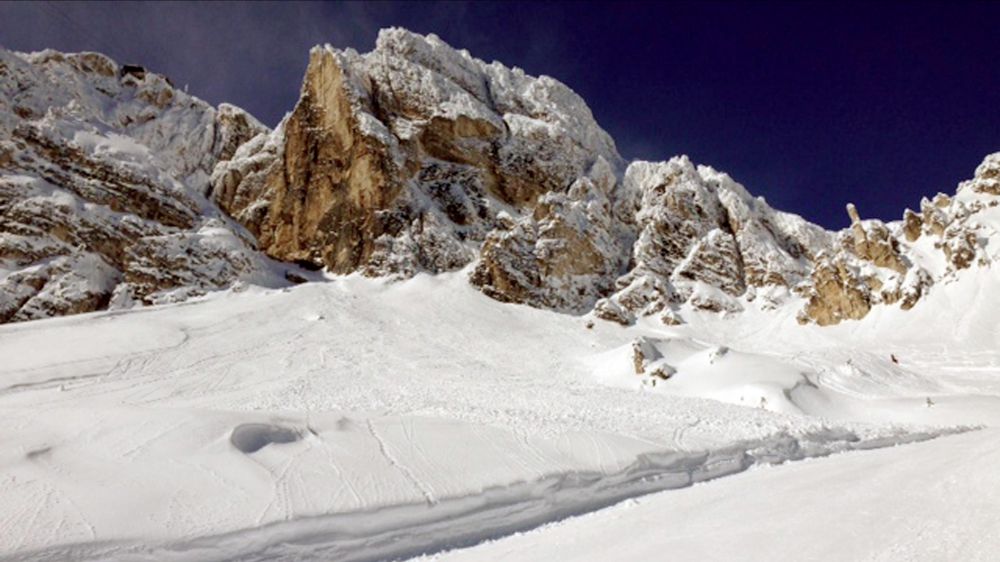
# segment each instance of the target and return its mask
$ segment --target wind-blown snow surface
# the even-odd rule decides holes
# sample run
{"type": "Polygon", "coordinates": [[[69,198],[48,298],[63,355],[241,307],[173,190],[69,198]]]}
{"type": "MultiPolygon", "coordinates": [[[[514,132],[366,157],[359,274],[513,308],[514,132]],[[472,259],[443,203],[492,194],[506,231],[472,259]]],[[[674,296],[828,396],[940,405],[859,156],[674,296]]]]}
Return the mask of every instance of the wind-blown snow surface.
{"type": "Polygon", "coordinates": [[[977,269],[906,313],[887,309],[865,320],[830,328],[796,325],[795,307],[729,319],[694,313],[690,326],[614,325],[490,300],[467,285],[464,272],[390,283],[351,276],[285,289],[222,293],[201,301],[125,312],[95,314],[0,327],[0,527],[0,557],[19,559],[97,558],[198,560],[267,558],[361,560],[411,556],[463,546],[614,504],[626,498],[744,471],[747,467],[922,440],[1000,419],[1000,377],[996,377],[998,333],[989,318],[996,273],[977,269]],[[637,337],[677,374],[659,382],[633,374],[630,350],[637,337]],[[954,328],[944,335],[933,326],[954,328]]]}

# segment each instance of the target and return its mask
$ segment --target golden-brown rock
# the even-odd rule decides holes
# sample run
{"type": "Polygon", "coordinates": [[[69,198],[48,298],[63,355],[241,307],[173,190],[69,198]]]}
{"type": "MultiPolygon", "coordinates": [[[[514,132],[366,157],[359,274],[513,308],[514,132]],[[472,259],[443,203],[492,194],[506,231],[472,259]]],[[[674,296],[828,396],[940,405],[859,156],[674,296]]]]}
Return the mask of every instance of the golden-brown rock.
{"type": "Polygon", "coordinates": [[[920,237],[922,229],[922,220],[920,215],[909,209],[904,210],[903,228],[906,239],[910,242],[914,242],[920,237]]]}
{"type": "Polygon", "coordinates": [[[836,324],[844,320],[863,318],[871,309],[870,290],[864,279],[844,261],[828,258],[818,262],[812,276],[812,287],[807,303],[799,320],[802,324],[811,321],[822,326],[836,324]]]}
{"type": "Polygon", "coordinates": [[[901,274],[906,272],[907,266],[900,253],[898,240],[892,236],[888,228],[880,221],[872,220],[865,223],[861,221],[854,205],[849,203],[847,209],[852,222],[851,229],[853,241],[852,250],[861,259],[870,262],[879,267],[889,268],[901,274]]]}
{"type": "Polygon", "coordinates": [[[308,262],[338,273],[409,276],[419,271],[436,272],[460,268],[480,255],[480,263],[470,280],[488,294],[502,300],[576,310],[590,306],[600,290],[582,287],[584,277],[607,288],[618,273],[619,259],[604,248],[610,206],[609,195],[620,158],[577,96],[558,83],[478,61],[449,47],[433,36],[422,37],[398,29],[381,32],[375,52],[364,55],[325,48],[312,49],[299,103],[274,134],[251,141],[213,174],[212,199],[256,236],[262,250],[278,260],[308,262]],[[587,185],[568,195],[575,182],[592,175],[587,185]],[[592,197],[597,180],[604,191],[592,197]]]}

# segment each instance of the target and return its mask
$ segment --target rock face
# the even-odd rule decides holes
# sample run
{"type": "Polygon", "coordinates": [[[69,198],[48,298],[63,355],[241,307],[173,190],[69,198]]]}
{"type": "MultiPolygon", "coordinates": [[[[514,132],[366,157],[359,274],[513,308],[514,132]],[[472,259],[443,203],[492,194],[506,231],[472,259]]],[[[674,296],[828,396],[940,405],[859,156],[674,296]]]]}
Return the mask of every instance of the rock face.
{"type": "MultiPolygon", "coordinates": [[[[851,206],[851,229],[836,234],[772,208],[724,174],[681,157],[659,163],[635,162],[625,167],[608,135],[599,128],[583,101],[562,84],[474,58],[437,40],[394,29],[381,32],[374,51],[364,54],[325,47],[313,49],[298,105],[277,129],[242,146],[231,160],[219,164],[212,177],[212,198],[256,236],[265,253],[280,260],[305,262],[339,273],[360,271],[367,275],[405,277],[420,271],[439,272],[471,265],[470,282],[495,299],[575,313],[593,310],[598,317],[626,324],[650,315],[670,324],[681,322],[687,309],[734,313],[752,305],[770,309],[804,298],[800,321],[827,324],[863,317],[879,303],[911,307],[941,274],[925,269],[905,251],[927,232],[942,238],[939,250],[955,268],[967,266],[978,255],[969,229],[953,227],[953,201],[939,198],[906,215],[905,227],[862,219],[851,206]]],[[[995,166],[984,164],[976,184],[979,194],[996,188],[995,166]]]]}
{"type": "Polygon", "coordinates": [[[796,217],[774,211],[723,174],[705,168],[701,173],[685,158],[661,164],[635,163],[626,170],[609,136],[599,128],[583,101],[565,86],[547,77],[534,78],[496,63],[487,64],[438,40],[395,29],[381,32],[375,50],[365,55],[325,47],[312,50],[299,104],[275,132],[244,145],[230,161],[220,164],[213,175],[213,199],[257,237],[263,250],[276,259],[309,262],[333,271],[402,276],[460,268],[475,261],[469,280],[494,299],[578,313],[589,311],[600,299],[599,315],[625,322],[656,312],[668,313],[686,301],[708,310],[737,310],[747,288],[792,287],[809,274],[809,257],[832,236],[796,217]]]}
{"type": "MultiPolygon", "coordinates": [[[[567,209],[555,194],[608,188],[622,163],[609,136],[598,127],[583,101],[563,85],[547,77],[535,78],[496,63],[488,64],[452,49],[433,36],[425,37],[395,29],[380,32],[375,51],[364,55],[325,47],[312,50],[300,99],[293,111],[271,135],[254,140],[213,173],[213,199],[258,238],[261,248],[273,258],[309,262],[339,273],[361,271],[369,275],[409,276],[418,271],[438,272],[459,268],[473,261],[487,236],[496,252],[518,252],[504,246],[502,231],[526,227],[529,215],[566,234],[578,225],[554,218],[561,213],[586,214],[585,209],[567,209]],[[538,208],[539,197],[551,194],[548,211],[538,208]]],[[[519,302],[531,300],[504,272],[484,267],[478,278],[496,294],[519,302]]],[[[519,271],[519,275],[566,278],[575,272],[554,264],[550,271],[519,271]]]]}
{"type": "Polygon", "coordinates": [[[696,167],[684,156],[661,163],[636,162],[628,167],[623,182],[622,215],[633,217],[636,235],[630,269],[615,282],[615,293],[597,303],[596,312],[599,317],[627,324],[639,317],[657,314],[666,324],[679,321],[678,309],[685,304],[708,311],[739,311],[742,307],[740,297],[754,298],[760,293],[762,300],[780,297],[808,277],[812,257],[831,242],[828,233],[796,216],[774,211],[761,199],[751,197],[744,188],[725,175],[707,167],[696,167]]]}
{"type": "Polygon", "coordinates": [[[843,320],[864,318],[875,305],[898,305],[904,310],[913,307],[935,284],[956,281],[961,271],[976,265],[988,267],[993,263],[994,245],[998,243],[996,227],[1000,225],[1000,193],[997,189],[1000,173],[1000,153],[988,155],[975,172],[973,179],[960,184],[954,197],[939,193],[932,200],[922,199],[919,213],[906,209],[902,221],[886,224],[876,220],[862,220],[853,204],[847,207],[852,223],[850,229],[837,234],[837,243],[820,254],[812,273],[808,289],[806,305],[799,315],[800,323],[814,322],[823,325],[835,324],[843,320]]]}
{"type": "Polygon", "coordinates": [[[627,242],[632,236],[629,225],[616,216],[612,201],[616,194],[616,183],[610,167],[605,160],[599,159],[588,176],[576,180],[567,191],[550,192],[541,196],[532,212],[509,224],[503,223],[488,235],[482,247],[480,259],[470,277],[471,282],[491,297],[507,302],[516,302],[571,312],[584,312],[590,309],[598,298],[610,292],[614,280],[627,264],[627,242]]]}
{"type": "Polygon", "coordinates": [[[311,51],[299,102],[273,132],[233,105],[214,108],[173,88],[165,78],[138,66],[121,66],[99,54],[0,54],[0,322],[183,299],[241,281],[278,284],[270,258],[315,269],[396,278],[468,268],[469,282],[491,298],[626,323],[646,318],[674,325],[697,313],[736,314],[748,308],[798,307],[800,322],[826,325],[864,317],[877,306],[912,307],[936,285],[957,279],[963,270],[989,266],[999,249],[1000,154],[990,155],[954,196],[939,194],[893,223],[866,219],[850,204],[851,227],[835,233],[772,208],[725,174],[681,156],[662,162],[624,162],[581,98],[556,80],[481,61],[430,36],[384,29],[370,54],[319,46],[311,51]]]}
{"type": "Polygon", "coordinates": [[[264,262],[253,249],[253,242],[231,221],[212,207],[202,194],[214,165],[264,128],[242,110],[226,105],[216,109],[173,88],[163,76],[120,65],[97,53],[64,54],[48,51],[27,55],[0,50],[0,323],[96,310],[137,301],[151,303],[172,301],[229,285],[241,278],[263,281],[264,262]]]}

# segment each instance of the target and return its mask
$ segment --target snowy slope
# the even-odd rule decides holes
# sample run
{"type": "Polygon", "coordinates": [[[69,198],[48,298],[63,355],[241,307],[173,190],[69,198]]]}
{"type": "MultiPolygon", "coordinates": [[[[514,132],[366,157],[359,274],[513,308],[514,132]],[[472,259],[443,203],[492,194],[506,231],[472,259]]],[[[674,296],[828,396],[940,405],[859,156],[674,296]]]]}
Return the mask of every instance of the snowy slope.
{"type": "MultiPolygon", "coordinates": [[[[520,306],[497,303],[470,288],[461,273],[389,283],[352,276],[283,290],[250,290],[186,304],[9,325],[0,328],[1,381],[0,411],[12,431],[2,435],[0,474],[2,552],[18,559],[106,558],[211,559],[277,556],[360,559],[417,554],[481,540],[611,504],[624,498],[738,472],[755,465],[919,440],[995,419],[997,395],[965,382],[972,368],[935,355],[897,366],[871,346],[855,351],[849,330],[797,326],[792,309],[783,312],[787,327],[763,314],[756,322],[703,315],[701,324],[666,329],[657,325],[625,327],[520,306]],[[638,338],[658,346],[678,373],[652,387],[646,377],[627,373],[633,357],[612,358],[638,338]],[[787,351],[754,351],[736,345],[749,334],[780,330],[792,344],[787,351]],[[933,373],[952,390],[930,409],[924,403],[931,387],[924,372],[933,373]],[[850,355],[858,372],[838,378],[850,355]],[[838,420],[802,415],[833,412],[838,420]]],[[[994,364],[991,347],[969,346],[967,358],[974,368],[994,364]]]]}
{"type": "Polygon", "coordinates": [[[608,509],[465,550],[420,559],[447,562],[563,560],[569,561],[639,560],[660,559],[666,551],[677,561],[781,560],[896,561],[902,560],[965,561],[993,561],[1000,550],[1000,536],[995,532],[1000,524],[1000,491],[996,485],[995,468],[1000,461],[1000,434],[992,430],[939,439],[909,446],[761,469],[702,485],[625,502],[608,509]]]}
{"type": "Polygon", "coordinates": [[[666,551],[676,560],[764,560],[787,559],[826,560],[993,560],[1000,546],[995,530],[1000,523],[995,468],[1000,456],[996,429],[1000,421],[1000,339],[995,320],[997,272],[983,268],[943,285],[908,312],[884,307],[864,319],[826,328],[796,327],[792,309],[725,321],[701,317],[685,329],[703,344],[666,350],[665,357],[677,357],[678,375],[657,386],[662,390],[677,380],[680,392],[689,393],[692,380],[682,378],[687,364],[696,368],[699,388],[712,392],[720,379],[753,381],[762,396],[768,385],[795,378],[777,366],[765,376],[737,369],[712,372],[707,360],[699,366],[696,353],[706,348],[754,349],[772,359],[775,353],[813,371],[809,378],[828,396],[799,394],[796,405],[829,418],[910,421],[939,424],[971,424],[987,428],[907,446],[751,470],[729,478],[627,501],[606,509],[472,547],[418,558],[423,561],[534,560],[634,560],[660,557],[666,551]],[[835,390],[837,399],[826,399],[835,390]]]}

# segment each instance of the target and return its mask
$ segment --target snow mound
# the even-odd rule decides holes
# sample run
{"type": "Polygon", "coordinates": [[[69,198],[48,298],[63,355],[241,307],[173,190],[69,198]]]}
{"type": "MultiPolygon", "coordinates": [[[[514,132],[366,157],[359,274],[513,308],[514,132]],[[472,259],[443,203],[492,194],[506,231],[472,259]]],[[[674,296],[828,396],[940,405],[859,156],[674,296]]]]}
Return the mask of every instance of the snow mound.
{"type": "Polygon", "coordinates": [[[594,377],[605,384],[625,388],[670,394],[678,396],[706,397],[734,404],[793,414],[821,414],[825,412],[810,412],[808,404],[816,402],[815,396],[803,404],[802,395],[820,392],[814,380],[818,375],[786,357],[739,351],[686,338],[644,338],[595,355],[590,360],[594,377]]]}

